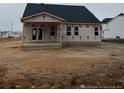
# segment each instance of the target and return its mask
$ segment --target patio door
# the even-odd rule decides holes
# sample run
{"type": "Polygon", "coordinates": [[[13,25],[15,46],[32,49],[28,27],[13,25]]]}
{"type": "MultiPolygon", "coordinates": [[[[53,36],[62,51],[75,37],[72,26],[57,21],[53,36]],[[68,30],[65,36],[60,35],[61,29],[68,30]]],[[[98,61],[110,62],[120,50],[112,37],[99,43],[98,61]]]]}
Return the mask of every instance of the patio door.
{"type": "Polygon", "coordinates": [[[35,41],[41,41],[43,38],[43,29],[41,28],[33,28],[32,33],[32,40],[35,41]]]}
{"type": "Polygon", "coordinates": [[[37,40],[37,29],[35,28],[33,28],[32,33],[32,40],[37,40]]]}

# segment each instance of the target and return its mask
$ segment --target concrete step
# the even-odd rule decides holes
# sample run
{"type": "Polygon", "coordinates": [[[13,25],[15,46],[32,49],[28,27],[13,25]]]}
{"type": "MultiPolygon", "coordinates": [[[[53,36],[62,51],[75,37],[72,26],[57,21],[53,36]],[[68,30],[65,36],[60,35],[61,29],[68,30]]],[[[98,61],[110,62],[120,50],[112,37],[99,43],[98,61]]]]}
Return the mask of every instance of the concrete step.
{"type": "Polygon", "coordinates": [[[23,43],[22,46],[22,48],[35,48],[37,49],[42,48],[61,48],[62,47],[62,43],[23,43]]]}

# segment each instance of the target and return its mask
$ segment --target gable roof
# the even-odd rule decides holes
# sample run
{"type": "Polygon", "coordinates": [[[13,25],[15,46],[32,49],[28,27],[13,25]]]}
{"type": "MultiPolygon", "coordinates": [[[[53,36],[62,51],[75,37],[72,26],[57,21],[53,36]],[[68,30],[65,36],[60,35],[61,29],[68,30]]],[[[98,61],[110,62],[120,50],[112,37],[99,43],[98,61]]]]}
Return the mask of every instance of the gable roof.
{"type": "Polygon", "coordinates": [[[100,23],[100,22],[87,8],[83,6],[66,5],[62,5],[48,4],[42,4],[44,3],[38,4],[28,3],[26,7],[22,18],[23,18],[34,15],[39,13],[46,12],[61,18],[64,19],[65,19],[66,22],[71,22],[86,23],[100,23]]]}
{"type": "Polygon", "coordinates": [[[107,23],[113,19],[114,18],[107,18],[103,19],[102,23],[107,23]]]}

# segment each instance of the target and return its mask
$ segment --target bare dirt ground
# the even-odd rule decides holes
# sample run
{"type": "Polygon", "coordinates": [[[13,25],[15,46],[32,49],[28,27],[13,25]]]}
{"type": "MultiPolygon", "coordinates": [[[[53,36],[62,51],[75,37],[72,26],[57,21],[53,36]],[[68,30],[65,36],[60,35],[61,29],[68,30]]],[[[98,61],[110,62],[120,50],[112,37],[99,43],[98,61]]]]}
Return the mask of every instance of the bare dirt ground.
{"type": "Polygon", "coordinates": [[[69,47],[68,47],[57,49],[52,49],[30,50],[23,50],[20,48],[21,42],[18,38],[18,40],[13,39],[11,40],[0,41],[0,88],[124,88],[124,44],[108,43],[101,43],[100,45],[92,46],[69,47]]]}

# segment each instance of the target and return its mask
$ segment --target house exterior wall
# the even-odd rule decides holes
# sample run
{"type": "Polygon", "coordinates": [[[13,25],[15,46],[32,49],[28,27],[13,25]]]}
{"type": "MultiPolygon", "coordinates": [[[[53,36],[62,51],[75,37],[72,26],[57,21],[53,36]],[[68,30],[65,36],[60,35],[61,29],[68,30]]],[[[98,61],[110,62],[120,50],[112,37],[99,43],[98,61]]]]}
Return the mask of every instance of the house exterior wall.
{"type": "Polygon", "coordinates": [[[92,25],[87,25],[90,27],[86,27],[86,25],[84,24],[64,24],[63,29],[64,42],[97,42],[101,41],[101,35],[100,26],[96,26],[99,28],[99,32],[98,30],[99,34],[98,36],[95,36],[94,31],[94,26],[92,25]],[[79,27],[79,35],[75,36],[74,33],[74,27],[79,27]],[[71,26],[72,32],[71,30],[71,35],[69,36],[67,36],[67,26],[71,26]]]}
{"type": "MultiPolygon", "coordinates": [[[[59,24],[55,25],[57,26],[56,36],[50,36],[50,27],[48,27],[48,24],[51,24],[49,23],[43,27],[41,26],[39,26],[41,25],[37,23],[37,25],[35,22],[35,27],[31,26],[34,24],[29,23],[31,24],[25,24],[23,27],[23,34],[24,40],[22,41],[27,42],[33,42],[32,39],[32,29],[35,28],[40,29],[38,28],[43,28],[43,40],[41,41],[48,42],[60,42],[61,38],[62,38],[62,43],[63,42],[97,42],[101,41],[101,34],[100,27],[98,26],[96,27],[99,27],[99,35],[97,36],[95,36],[94,31],[94,27],[93,25],[89,25],[89,27],[87,27],[84,25],[83,24],[80,28],[80,25],[74,24],[76,25],[72,24],[74,25],[70,24],[63,24],[62,29],[63,29],[62,33],[62,37],[61,36],[61,25],[59,24]],[[79,27],[79,35],[77,36],[74,35],[74,29],[75,25],[77,27],[79,27]],[[69,36],[67,36],[67,26],[71,26],[71,35],[69,36]]],[[[37,42],[36,40],[35,42],[37,42]]]]}
{"type": "Polygon", "coordinates": [[[116,38],[116,36],[120,36],[120,38],[124,38],[124,16],[118,16],[106,24],[102,24],[102,26],[104,33],[104,38],[116,38]]]}

